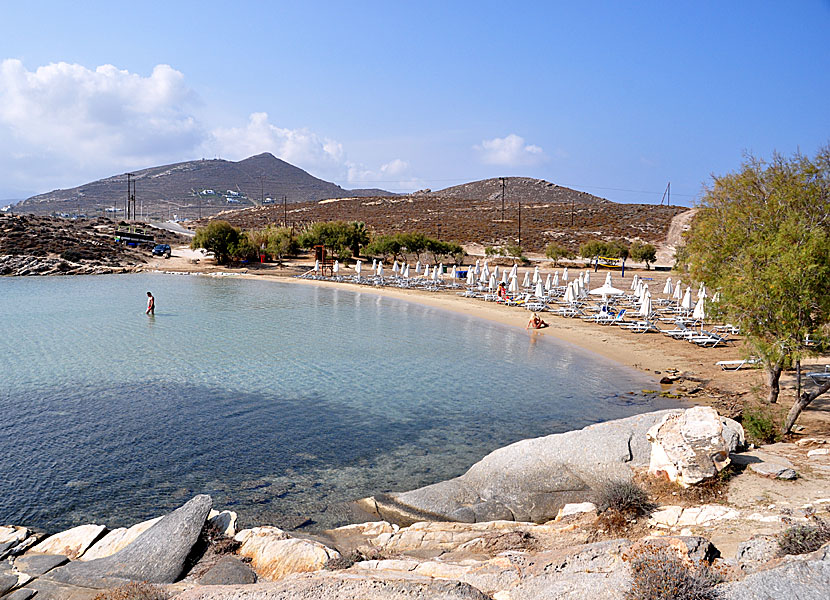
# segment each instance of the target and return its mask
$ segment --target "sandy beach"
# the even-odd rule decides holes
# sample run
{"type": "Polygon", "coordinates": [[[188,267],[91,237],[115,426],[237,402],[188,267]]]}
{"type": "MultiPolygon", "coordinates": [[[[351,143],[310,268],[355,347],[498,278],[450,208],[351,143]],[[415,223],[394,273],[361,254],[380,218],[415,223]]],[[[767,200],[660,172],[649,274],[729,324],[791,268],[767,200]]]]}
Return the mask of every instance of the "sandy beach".
{"type": "MultiPolygon", "coordinates": [[[[764,378],[762,369],[744,368],[738,371],[725,371],[715,364],[719,361],[744,359],[750,354],[741,336],[729,336],[729,345],[707,348],[652,332],[643,334],[631,332],[615,326],[602,326],[576,318],[559,317],[546,312],[541,315],[550,326],[544,329],[527,331],[528,336],[553,337],[621,364],[647,373],[658,380],[667,375],[684,375],[676,385],[656,385],[658,391],[672,393],[692,403],[712,405],[724,414],[739,414],[742,406],[764,396],[764,378]]],[[[306,260],[293,260],[282,265],[256,265],[249,268],[220,268],[200,253],[183,246],[175,249],[171,259],[155,258],[145,270],[210,273],[224,272],[243,277],[303,285],[331,287],[401,299],[473,316],[524,329],[531,314],[526,309],[458,296],[455,291],[432,292],[416,289],[359,285],[353,283],[318,280],[299,279],[295,276],[313,265],[306,260]]],[[[818,399],[802,413],[796,426],[796,436],[830,435],[830,398],[825,396],[818,399]]],[[[676,283],[678,274],[674,272],[627,268],[624,279],[618,270],[611,271],[614,286],[627,291],[635,274],[646,279],[655,298],[663,298],[662,290],[669,276],[676,283]]],[[[795,391],[795,374],[790,372],[782,375],[778,408],[784,413],[791,406],[795,391]]],[[[830,364],[830,356],[808,358],[802,367],[803,372],[823,370],[825,364],[830,364]]],[[[599,269],[596,273],[591,271],[592,287],[598,287],[605,279],[608,270],[599,269]]],[[[542,276],[558,271],[548,262],[540,265],[542,276]]],[[[568,269],[572,276],[586,269],[573,263],[568,269]]],[[[346,278],[354,274],[353,267],[343,271],[346,278]]],[[[520,275],[526,270],[533,271],[532,266],[519,268],[520,275]]],[[[801,385],[808,386],[813,383],[804,377],[801,385]]],[[[662,330],[671,328],[670,324],[661,324],[662,330]]]]}

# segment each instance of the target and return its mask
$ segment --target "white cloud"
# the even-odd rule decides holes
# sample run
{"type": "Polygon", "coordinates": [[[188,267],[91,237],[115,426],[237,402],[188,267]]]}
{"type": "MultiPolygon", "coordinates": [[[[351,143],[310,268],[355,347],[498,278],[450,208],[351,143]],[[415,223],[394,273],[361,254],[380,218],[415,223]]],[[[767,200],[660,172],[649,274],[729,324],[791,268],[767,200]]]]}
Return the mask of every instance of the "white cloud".
{"type": "Polygon", "coordinates": [[[473,148],[478,152],[483,163],[492,165],[509,166],[531,166],[539,164],[547,158],[542,148],[536,145],[526,144],[523,138],[515,134],[510,134],[503,138],[495,138],[488,140],[484,140],[473,148]]]}
{"type": "Polygon", "coordinates": [[[191,149],[201,141],[204,133],[190,111],[198,99],[185,84],[183,74],[168,65],[157,65],[150,76],[144,77],[106,64],[93,70],[77,64],[53,63],[29,72],[19,60],[7,59],[0,62],[0,124],[15,143],[15,157],[39,157],[56,159],[82,167],[94,165],[130,166],[165,156],[172,157],[191,149]]]}

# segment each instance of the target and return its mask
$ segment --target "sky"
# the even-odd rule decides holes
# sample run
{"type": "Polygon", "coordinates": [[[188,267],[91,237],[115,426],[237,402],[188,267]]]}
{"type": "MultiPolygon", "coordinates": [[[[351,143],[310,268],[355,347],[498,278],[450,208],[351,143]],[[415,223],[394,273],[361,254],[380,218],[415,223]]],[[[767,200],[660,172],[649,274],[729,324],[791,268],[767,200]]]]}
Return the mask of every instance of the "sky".
{"type": "Polygon", "coordinates": [[[363,2],[199,1],[85,2],[0,0],[0,199],[17,199],[147,167],[202,158],[238,160],[266,151],[344,188],[375,187],[398,192],[440,188],[489,177],[536,177],[621,202],[660,203],[670,181],[672,204],[692,205],[712,176],[738,169],[747,152],[766,159],[774,153],[811,155],[830,142],[830,0],[695,2],[505,2],[475,1],[363,2]]]}

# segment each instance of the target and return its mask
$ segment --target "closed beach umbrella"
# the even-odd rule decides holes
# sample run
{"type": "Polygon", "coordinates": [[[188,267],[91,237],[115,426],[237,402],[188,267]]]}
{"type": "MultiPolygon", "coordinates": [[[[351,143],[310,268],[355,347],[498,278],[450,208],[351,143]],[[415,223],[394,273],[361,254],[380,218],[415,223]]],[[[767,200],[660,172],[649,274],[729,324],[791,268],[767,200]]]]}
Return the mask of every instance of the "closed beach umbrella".
{"type": "Polygon", "coordinates": [[[508,283],[509,273],[506,269],[502,274],[501,283],[504,283],[505,285],[508,283]]]}
{"type": "Polygon", "coordinates": [[[333,272],[334,274],[338,274],[340,269],[339,262],[340,261],[336,260],[333,266],[333,272]]]}
{"type": "Polygon", "coordinates": [[[393,263],[392,271],[394,275],[398,275],[399,271],[399,267],[396,259],[393,263]]]}
{"type": "Polygon", "coordinates": [[[429,278],[429,265],[427,264],[428,265],[424,265],[424,269],[423,276],[425,279],[429,278]]]}
{"type": "Polygon", "coordinates": [[[488,284],[488,292],[493,292],[496,288],[497,286],[495,274],[491,274],[488,284]]]}
{"type": "Polygon", "coordinates": [[[548,273],[548,274],[545,281],[545,291],[550,292],[552,284],[552,278],[550,273],[548,273]]]}
{"type": "Polygon", "coordinates": [[[530,287],[530,273],[526,272],[523,280],[522,287],[526,288],[530,287]]]}
{"type": "Polygon", "coordinates": [[[540,280],[536,282],[535,291],[535,296],[540,299],[544,299],[544,295],[543,286],[541,280],[540,280]]]}
{"type": "Polygon", "coordinates": [[[568,269],[566,266],[563,271],[562,278],[563,281],[566,282],[568,281],[568,269]]]}
{"type": "Polygon", "coordinates": [[[441,273],[442,269],[438,266],[434,266],[432,272],[433,274],[432,278],[433,282],[438,282],[440,273],[441,273]]]}
{"type": "Polygon", "coordinates": [[[317,261],[316,259],[314,269],[315,272],[319,272],[320,268],[320,264],[318,259],[317,261]]]}
{"type": "Polygon", "coordinates": [[[508,288],[508,292],[515,294],[519,292],[518,278],[516,277],[512,277],[508,288]]]}
{"type": "Polygon", "coordinates": [[[643,284],[641,280],[638,280],[636,285],[634,289],[634,296],[639,300],[641,300],[642,296],[643,284]]]}
{"type": "Polygon", "coordinates": [[[687,286],[686,290],[683,297],[681,304],[681,308],[688,310],[692,310],[693,306],[691,294],[691,290],[690,286],[687,286]]]}
{"type": "Polygon", "coordinates": [[[376,272],[377,268],[377,259],[374,259],[373,257],[372,267],[372,271],[375,272],[376,272]]]}
{"type": "Polygon", "coordinates": [[[575,300],[573,296],[573,290],[571,286],[572,285],[567,285],[563,299],[564,303],[573,303],[575,300]]]}
{"type": "Polygon", "coordinates": [[[588,287],[590,286],[590,273],[591,272],[587,271],[585,273],[585,286],[588,287]]]}
{"type": "Polygon", "coordinates": [[[716,303],[720,301],[720,293],[718,290],[714,295],[712,299],[712,301],[716,303]]]}
{"type": "Polygon", "coordinates": [[[468,268],[467,272],[466,285],[471,286],[475,285],[475,280],[474,269],[472,265],[468,268]]]}
{"type": "Polygon", "coordinates": [[[422,266],[419,260],[416,263],[415,272],[418,274],[420,274],[422,270],[422,266]]]}
{"type": "Polygon", "coordinates": [[[535,285],[540,279],[539,269],[538,265],[534,267],[533,279],[532,280],[535,285]]]}
{"type": "Polygon", "coordinates": [[[493,271],[492,275],[495,277],[496,281],[500,280],[499,279],[499,268],[500,267],[496,266],[493,271]]]}
{"type": "Polygon", "coordinates": [[[376,269],[376,274],[379,278],[383,276],[383,266],[382,262],[378,261],[376,269]]]}
{"type": "Polygon", "coordinates": [[[552,287],[554,287],[554,288],[559,286],[559,276],[558,272],[555,272],[553,278],[552,283],[552,287]]]}
{"type": "Polygon", "coordinates": [[[682,300],[683,295],[682,284],[682,280],[679,278],[674,286],[674,291],[672,297],[673,299],[678,301],[682,300]]]}
{"type": "Polygon", "coordinates": [[[610,272],[609,271],[606,275],[605,284],[606,285],[612,286],[612,277],[610,272]]]}
{"type": "Polygon", "coordinates": [[[510,278],[518,277],[518,266],[515,262],[511,269],[509,277],[510,278]]]}
{"type": "Polygon", "coordinates": [[[638,274],[635,274],[632,280],[630,287],[631,290],[635,290],[639,281],[639,277],[638,274]]]}
{"type": "Polygon", "coordinates": [[[702,281],[699,287],[697,297],[698,299],[703,298],[707,296],[705,285],[702,281]]]}
{"type": "Polygon", "coordinates": [[[639,315],[647,318],[652,314],[652,308],[651,297],[650,293],[646,293],[643,298],[640,308],[638,312],[639,315]]]}
{"type": "Polygon", "coordinates": [[[663,290],[663,293],[667,295],[671,296],[673,292],[672,279],[670,276],[667,280],[663,290]]]}
{"type": "Polygon", "coordinates": [[[362,261],[358,260],[355,265],[355,271],[357,276],[359,277],[361,273],[362,267],[362,261]]]}
{"type": "Polygon", "coordinates": [[[484,284],[489,281],[489,274],[490,276],[489,270],[487,267],[486,262],[483,269],[482,267],[478,280],[481,284],[484,284]]]}
{"type": "Polygon", "coordinates": [[[701,321],[705,320],[705,311],[704,307],[705,301],[705,296],[703,296],[698,299],[693,312],[692,317],[701,321]]]}
{"type": "Polygon", "coordinates": [[[407,263],[404,267],[403,273],[403,277],[407,279],[410,277],[410,268],[408,264],[407,263]]]}
{"type": "Polygon", "coordinates": [[[457,278],[457,268],[454,264],[451,273],[451,277],[453,281],[457,278]]]}

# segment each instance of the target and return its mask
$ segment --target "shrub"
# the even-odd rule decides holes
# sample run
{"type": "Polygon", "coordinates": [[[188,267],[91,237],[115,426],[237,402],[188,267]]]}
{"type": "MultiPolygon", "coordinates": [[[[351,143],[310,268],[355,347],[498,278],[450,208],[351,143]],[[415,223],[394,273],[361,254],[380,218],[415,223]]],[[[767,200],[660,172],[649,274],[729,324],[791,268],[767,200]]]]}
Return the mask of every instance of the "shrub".
{"type": "Polygon", "coordinates": [[[487,246],[485,249],[485,256],[489,258],[492,257],[504,256],[505,254],[503,249],[498,247],[487,246]]]}
{"type": "Polygon", "coordinates": [[[217,220],[211,222],[204,228],[197,229],[195,236],[191,243],[191,248],[195,249],[202,248],[213,253],[217,263],[224,264],[228,261],[240,238],[240,230],[234,228],[228,221],[217,220]]]}
{"type": "Polygon", "coordinates": [[[650,514],[657,506],[650,501],[647,492],[632,480],[617,480],[604,483],[597,489],[595,502],[600,513],[610,509],[630,517],[650,514]]]}
{"type": "Polygon", "coordinates": [[[552,260],[555,266],[558,266],[558,261],[563,258],[570,259],[575,258],[575,254],[567,248],[555,242],[551,242],[546,248],[545,253],[546,257],[552,260]]]}
{"type": "Polygon", "coordinates": [[[813,523],[794,526],[782,532],[778,540],[780,556],[805,554],[815,551],[830,540],[830,523],[827,522],[817,517],[813,517],[813,523]]]}
{"type": "Polygon", "coordinates": [[[780,435],[779,430],[776,426],[774,418],[771,412],[760,407],[756,407],[751,409],[747,409],[742,416],[742,425],[749,441],[756,444],[762,444],[773,443],[778,440],[780,435]]]}
{"type": "Polygon", "coordinates": [[[584,258],[591,259],[601,256],[608,256],[608,244],[599,240],[591,240],[582,244],[579,249],[579,255],[584,258]]]}
{"type": "Polygon", "coordinates": [[[369,235],[363,223],[357,222],[331,221],[314,223],[298,235],[299,245],[304,248],[310,248],[319,244],[324,244],[329,252],[335,255],[339,255],[343,248],[349,248],[354,256],[359,256],[361,247],[369,243],[369,235]]]}
{"type": "Polygon", "coordinates": [[[691,566],[670,549],[647,545],[633,551],[630,555],[626,556],[631,572],[631,586],[624,596],[629,600],[716,600],[722,597],[715,586],[723,580],[720,576],[704,563],[691,566]]]}
{"type": "Polygon", "coordinates": [[[647,270],[650,270],[650,264],[656,261],[656,248],[651,244],[634,241],[630,248],[630,254],[633,260],[645,263],[647,270]]]}
{"type": "Polygon", "coordinates": [[[146,583],[138,583],[132,582],[121,586],[104,591],[95,596],[94,600],[168,600],[171,595],[159,587],[146,583]]]}

